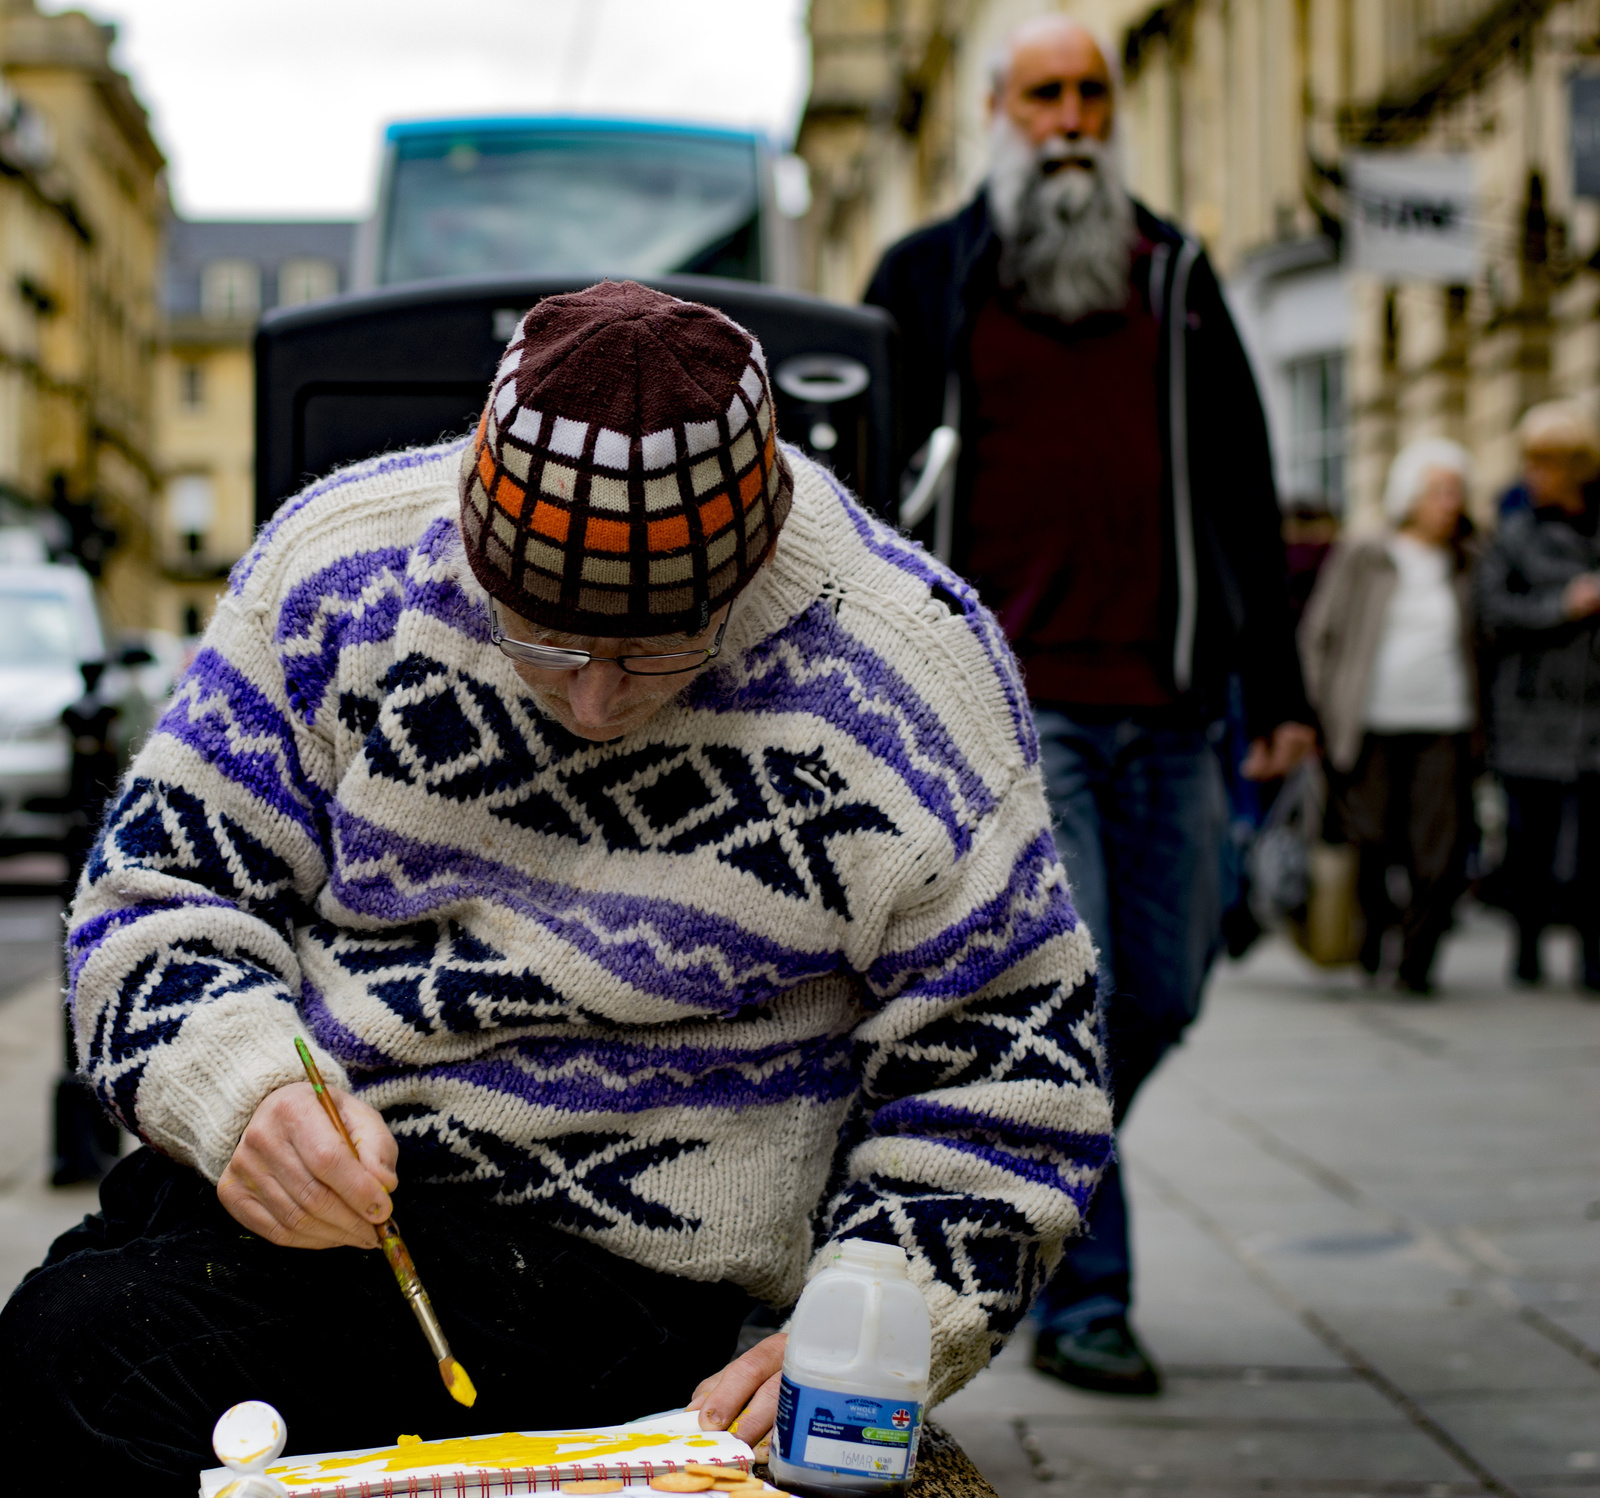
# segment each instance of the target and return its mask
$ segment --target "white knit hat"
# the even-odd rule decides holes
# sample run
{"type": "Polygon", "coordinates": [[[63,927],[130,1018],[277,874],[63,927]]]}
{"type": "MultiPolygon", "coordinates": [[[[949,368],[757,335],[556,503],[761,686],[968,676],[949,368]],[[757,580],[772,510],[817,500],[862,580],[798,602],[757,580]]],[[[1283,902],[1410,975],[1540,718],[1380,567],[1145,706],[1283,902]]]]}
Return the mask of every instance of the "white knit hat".
{"type": "Polygon", "coordinates": [[[1464,447],[1450,439],[1436,437],[1414,440],[1398,454],[1391,464],[1384,495],[1384,512],[1391,526],[1399,527],[1404,524],[1425,488],[1429,470],[1441,468],[1457,474],[1466,488],[1472,482],[1472,460],[1464,447]]]}

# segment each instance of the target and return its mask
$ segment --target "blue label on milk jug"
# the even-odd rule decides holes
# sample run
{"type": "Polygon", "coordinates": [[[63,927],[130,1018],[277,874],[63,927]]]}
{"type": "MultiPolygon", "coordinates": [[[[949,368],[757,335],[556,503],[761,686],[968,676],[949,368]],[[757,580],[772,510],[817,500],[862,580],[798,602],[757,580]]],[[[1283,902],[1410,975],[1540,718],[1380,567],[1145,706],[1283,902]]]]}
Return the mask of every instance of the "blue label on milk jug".
{"type": "Polygon", "coordinates": [[[776,1423],[777,1453],[786,1462],[843,1473],[903,1480],[914,1461],[922,1405],[916,1402],[874,1398],[797,1385],[784,1376],[781,1381],[776,1423]]]}

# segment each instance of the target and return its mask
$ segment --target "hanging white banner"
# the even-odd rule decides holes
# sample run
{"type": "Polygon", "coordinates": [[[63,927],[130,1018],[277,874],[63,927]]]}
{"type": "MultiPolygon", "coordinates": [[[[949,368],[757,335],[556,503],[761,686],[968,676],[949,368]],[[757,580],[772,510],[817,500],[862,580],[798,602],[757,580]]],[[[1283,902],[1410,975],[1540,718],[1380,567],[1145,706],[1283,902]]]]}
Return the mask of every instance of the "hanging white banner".
{"type": "Polygon", "coordinates": [[[1421,279],[1450,284],[1470,283],[1478,272],[1479,258],[1476,231],[1477,210],[1472,157],[1466,153],[1442,154],[1375,152],[1348,155],[1345,164],[1349,262],[1355,269],[1394,279],[1421,279]]]}

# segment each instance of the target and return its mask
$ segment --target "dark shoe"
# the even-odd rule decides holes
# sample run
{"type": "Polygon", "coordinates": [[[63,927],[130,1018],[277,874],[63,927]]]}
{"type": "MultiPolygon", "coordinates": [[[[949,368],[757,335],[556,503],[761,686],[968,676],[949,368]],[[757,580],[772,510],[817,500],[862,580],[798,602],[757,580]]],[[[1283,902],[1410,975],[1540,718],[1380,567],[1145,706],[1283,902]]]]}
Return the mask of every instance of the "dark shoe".
{"type": "Polygon", "coordinates": [[[1382,967],[1382,934],[1380,931],[1377,942],[1364,938],[1359,951],[1358,960],[1361,969],[1369,980],[1376,978],[1382,967]]]}
{"type": "Polygon", "coordinates": [[[1398,994],[1413,997],[1432,997],[1436,995],[1436,988],[1428,977],[1400,973],[1396,978],[1395,989],[1398,994]]]}
{"type": "Polygon", "coordinates": [[[1582,971],[1580,986],[1586,997],[1600,997],[1600,938],[1586,931],[1582,936],[1581,946],[1582,952],[1582,971]]]}
{"type": "Polygon", "coordinates": [[[1538,986],[1542,981],[1542,970],[1539,952],[1538,937],[1524,935],[1519,941],[1518,951],[1512,980],[1520,986],[1538,986]]]}
{"type": "Polygon", "coordinates": [[[1138,1341],[1123,1314],[1099,1318],[1082,1331],[1044,1329],[1035,1342],[1034,1365],[1036,1369],[1074,1387],[1100,1392],[1133,1395],[1154,1395],[1161,1391],[1160,1373],[1138,1341]]]}

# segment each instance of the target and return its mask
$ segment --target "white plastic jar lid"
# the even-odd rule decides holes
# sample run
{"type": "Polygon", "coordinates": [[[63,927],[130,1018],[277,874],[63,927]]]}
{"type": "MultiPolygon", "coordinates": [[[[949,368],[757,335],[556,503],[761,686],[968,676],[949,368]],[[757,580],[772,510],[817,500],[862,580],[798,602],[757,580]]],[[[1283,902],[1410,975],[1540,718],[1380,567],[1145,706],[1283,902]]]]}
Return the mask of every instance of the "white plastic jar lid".
{"type": "Polygon", "coordinates": [[[837,1241],[830,1256],[838,1266],[865,1269],[892,1276],[907,1277],[909,1259],[900,1245],[856,1238],[837,1241]]]}

